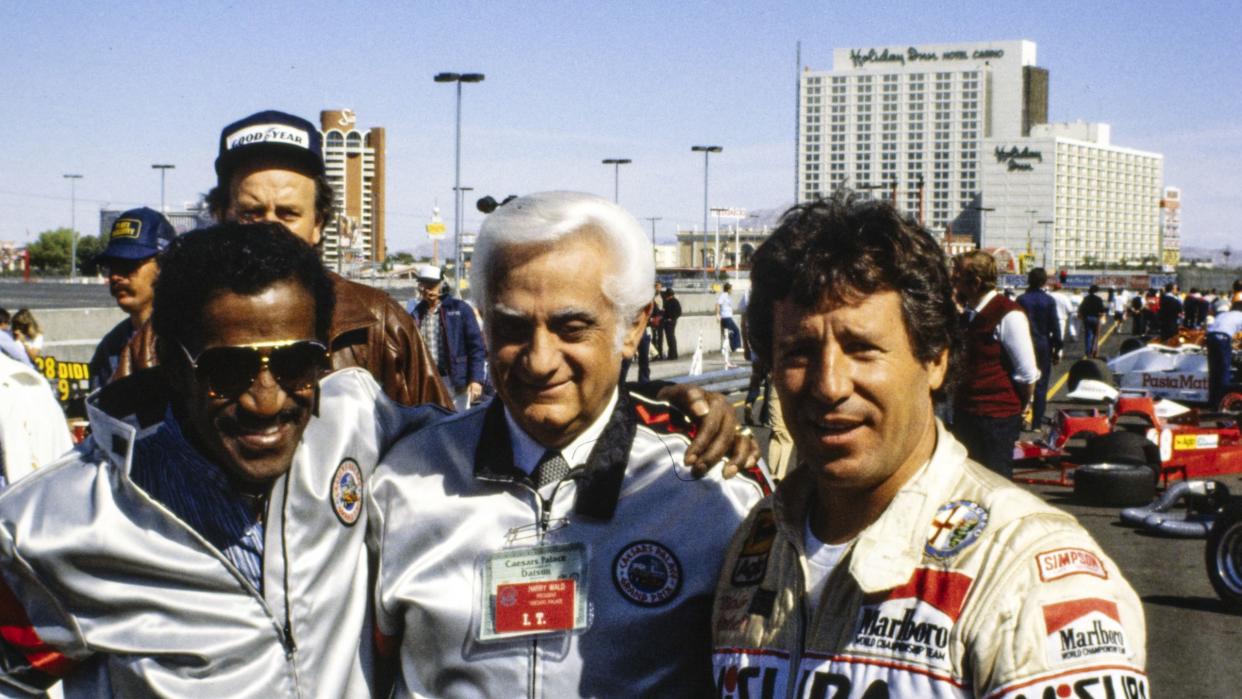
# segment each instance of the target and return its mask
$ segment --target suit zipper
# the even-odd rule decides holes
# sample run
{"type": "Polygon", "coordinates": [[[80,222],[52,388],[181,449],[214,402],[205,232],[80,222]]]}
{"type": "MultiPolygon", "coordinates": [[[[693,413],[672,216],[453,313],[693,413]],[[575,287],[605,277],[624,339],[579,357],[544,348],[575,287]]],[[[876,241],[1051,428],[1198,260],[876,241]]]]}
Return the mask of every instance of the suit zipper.
{"type": "Polygon", "coordinates": [[[284,481],[284,494],[282,499],[281,520],[281,544],[283,560],[283,575],[285,618],[284,623],[285,645],[286,657],[292,666],[296,685],[300,687],[300,679],[296,663],[297,644],[292,629],[292,612],[290,600],[291,594],[289,575],[291,560],[288,554],[288,541],[287,534],[289,493],[291,474],[286,473],[284,481]]]}

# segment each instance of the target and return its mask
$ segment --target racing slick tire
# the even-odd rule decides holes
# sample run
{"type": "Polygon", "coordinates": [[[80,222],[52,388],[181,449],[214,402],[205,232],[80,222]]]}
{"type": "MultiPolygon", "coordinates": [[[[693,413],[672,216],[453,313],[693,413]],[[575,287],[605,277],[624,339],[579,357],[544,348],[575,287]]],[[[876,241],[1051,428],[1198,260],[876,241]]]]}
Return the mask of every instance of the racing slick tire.
{"type": "Polygon", "coordinates": [[[1159,447],[1149,441],[1144,434],[1124,430],[1088,436],[1082,455],[1082,463],[1104,463],[1125,464],[1137,466],[1147,466],[1154,471],[1160,466],[1159,447]]]}
{"type": "Polygon", "coordinates": [[[1242,614],[1242,501],[1234,500],[1215,520],[1208,535],[1205,553],[1205,561],[1209,579],[1218,596],[1229,610],[1236,614],[1242,614]]]}
{"type": "Polygon", "coordinates": [[[1155,479],[1152,469],[1146,466],[1116,463],[1096,463],[1079,466],[1073,471],[1075,499],[1085,504],[1103,506],[1115,506],[1124,507],[1145,504],[1153,499],[1155,491],[1155,479]]]}
{"type": "Polygon", "coordinates": [[[1109,385],[1114,385],[1112,374],[1106,363],[1102,360],[1091,358],[1083,358],[1071,365],[1068,375],[1067,390],[1071,392],[1076,389],[1080,381],[1086,379],[1097,380],[1109,385]]]}
{"type": "Polygon", "coordinates": [[[1242,414],[1242,392],[1236,391],[1228,391],[1222,398],[1218,407],[1219,412],[1242,414]]]}
{"type": "Polygon", "coordinates": [[[1118,356],[1124,355],[1141,348],[1147,344],[1142,339],[1135,337],[1129,337],[1121,343],[1118,356]]]}

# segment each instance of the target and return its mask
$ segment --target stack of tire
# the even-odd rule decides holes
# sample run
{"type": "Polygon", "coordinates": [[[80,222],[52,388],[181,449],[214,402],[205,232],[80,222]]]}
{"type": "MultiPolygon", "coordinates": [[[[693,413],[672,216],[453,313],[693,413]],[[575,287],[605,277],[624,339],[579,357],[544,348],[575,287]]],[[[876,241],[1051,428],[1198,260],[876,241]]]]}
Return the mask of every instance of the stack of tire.
{"type": "Polygon", "coordinates": [[[1088,505],[1124,507],[1150,503],[1153,498],[1160,468],[1159,448],[1140,434],[1128,431],[1119,431],[1088,437],[1083,453],[1082,464],[1073,471],[1075,499],[1088,505]]]}

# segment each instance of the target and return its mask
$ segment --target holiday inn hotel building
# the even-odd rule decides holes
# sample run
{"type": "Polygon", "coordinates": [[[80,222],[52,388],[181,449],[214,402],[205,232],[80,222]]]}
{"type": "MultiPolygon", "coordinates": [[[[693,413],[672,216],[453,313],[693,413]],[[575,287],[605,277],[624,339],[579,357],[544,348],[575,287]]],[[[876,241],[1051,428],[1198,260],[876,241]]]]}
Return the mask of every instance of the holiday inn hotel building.
{"type": "Polygon", "coordinates": [[[1162,171],[1160,155],[1111,146],[1107,124],[1048,125],[1049,72],[1037,65],[1035,42],[1015,40],[973,43],[842,48],[834,50],[832,71],[805,70],[800,76],[797,184],[800,201],[827,195],[843,186],[893,200],[898,207],[917,216],[938,235],[969,236],[982,248],[1006,247],[1016,256],[1030,251],[1037,264],[1043,261],[1042,241],[1048,237],[1048,264],[1071,265],[1088,260],[1137,260],[1159,253],[1159,206],[1162,171]],[[1038,151],[1043,159],[1023,156],[1024,149],[1038,151]]]}
{"type": "Polygon", "coordinates": [[[954,233],[974,232],[978,215],[972,210],[979,192],[979,150],[983,139],[994,137],[1014,138],[1028,135],[1031,124],[1047,121],[1047,72],[1036,66],[1036,45],[1029,41],[1002,41],[980,43],[835,49],[832,71],[805,71],[801,77],[799,140],[798,192],[802,201],[831,192],[844,184],[854,189],[877,188],[891,196],[895,184],[897,205],[908,211],[924,211],[926,224],[938,231],[950,226],[954,233]]]}
{"type": "Polygon", "coordinates": [[[1163,160],[1159,154],[1112,146],[1108,124],[1080,123],[1035,125],[1027,138],[984,140],[981,161],[983,201],[989,210],[984,221],[982,248],[1004,248],[1016,255],[1030,253],[1035,264],[1061,269],[1101,263],[1114,266],[1130,263],[1159,264],[1163,160]]]}

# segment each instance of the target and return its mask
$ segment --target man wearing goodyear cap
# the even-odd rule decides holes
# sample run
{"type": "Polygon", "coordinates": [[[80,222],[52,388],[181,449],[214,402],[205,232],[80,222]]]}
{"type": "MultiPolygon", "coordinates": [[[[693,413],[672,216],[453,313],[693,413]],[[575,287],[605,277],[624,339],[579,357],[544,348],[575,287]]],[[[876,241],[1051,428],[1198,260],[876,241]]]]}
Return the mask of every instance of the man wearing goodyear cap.
{"type": "Polygon", "coordinates": [[[440,268],[426,263],[416,268],[421,300],[409,308],[424,342],[441,377],[452,394],[456,409],[464,410],[481,398],[485,376],[486,353],[480,329],[473,309],[465,301],[446,295],[440,268]]]}
{"type": "Polygon", "coordinates": [[[751,300],[748,309],[752,346],[772,367],[772,376],[801,465],[753,510],[734,538],[721,571],[713,611],[716,696],[951,697],[1067,697],[1086,690],[1094,696],[1147,697],[1143,607],[1117,567],[1074,519],[969,459],[966,450],[934,417],[933,406],[951,374],[958,325],[947,258],[930,233],[886,203],[843,197],[796,206],[753,256],[751,300]]]}
{"type": "Polygon", "coordinates": [[[95,259],[119,308],[130,316],[107,333],[98,345],[89,365],[91,388],[96,389],[107,384],[116,370],[120,357],[129,341],[148,319],[153,308],[154,286],[159,268],[157,257],[176,236],[176,231],[163,215],[147,207],[125,211],[114,223],[111,229],[107,246],[95,259]]]}
{"type": "MultiPolygon", "coordinates": [[[[323,243],[323,229],[333,215],[333,190],[326,177],[322,151],[322,136],[313,123],[279,111],[262,111],[228,125],[221,131],[215,167],[219,183],[207,194],[207,204],[216,220],[243,222],[271,221],[281,223],[307,244],[318,247],[323,243]]],[[[451,406],[450,400],[408,314],[385,293],[331,273],[337,300],[329,332],[332,369],[358,366],[370,372],[390,398],[407,405],[430,403],[451,406]]],[[[148,325],[132,341],[118,371],[118,376],[156,364],[154,335],[148,325]]]]}

